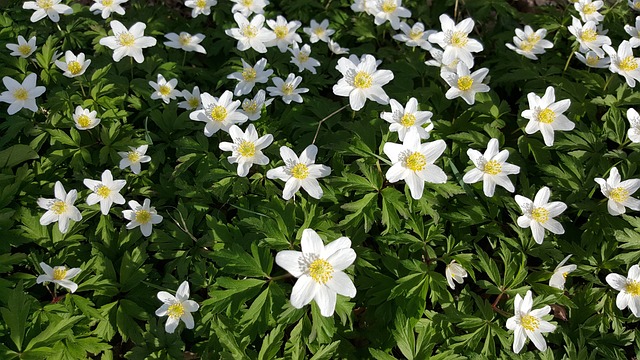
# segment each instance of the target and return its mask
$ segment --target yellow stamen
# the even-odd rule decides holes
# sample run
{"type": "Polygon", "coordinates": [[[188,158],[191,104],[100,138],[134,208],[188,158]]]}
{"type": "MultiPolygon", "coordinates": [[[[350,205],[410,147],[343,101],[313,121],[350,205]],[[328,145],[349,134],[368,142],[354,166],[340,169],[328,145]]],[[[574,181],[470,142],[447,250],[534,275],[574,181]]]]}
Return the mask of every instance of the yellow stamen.
{"type": "Polygon", "coordinates": [[[400,124],[404,126],[405,127],[410,127],[414,125],[416,121],[416,116],[410,113],[405,113],[400,120],[400,124]]]}
{"type": "Polygon", "coordinates": [[[67,271],[66,267],[62,266],[58,266],[53,269],[53,280],[61,280],[65,279],[67,272],[67,271]]]}
{"type": "Polygon", "coordinates": [[[385,0],[382,5],[382,11],[386,13],[392,13],[397,9],[397,5],[395,0],[385,0]]]}
{"type": "Polygon", "coordinates": [[[190,44],[192,39],[191,35],[185,34],[181,34],[179,37],[179,42],[182,46],[186,46],[190,44]]]}
{"type": "Polygon", "coordinates": [[[67,212],[67,205],[64,201],[58,200],[53,203],[53,204],[50,208],[51,211],[58,215],[61,215],[67,212]]]}
{"type": "Polygon", "coordinates": [[[110,7],[113,3],[113,0],[102,0],[102,5],[106,7],[110,7]]]}
{"type": "Polygon", "coordinates": [[[17,50],[23,55],[26,56],[30,54],[32,50],[30,46],[26,44],[22,44],[24,45],[20,45],[17,50]]]}
{"type": "Polygon", "coordinates": [[[255,69],[251,67],[247,68],[245,68],[242,73],[242,76],[245,81],[251,81],[255,79],[257,75],[257,73],[255,69]]]}
{"type": "Polygon", "coordinates": [[[531,42],[527,41],[523,41],[520,45],[520,49],[523,51],[528,52],[532,50],[534,48],[535,44],[531,42]]]}
{"type": "Polygon", "coordinates": [[[459,32],[454,32],[451,38],[451,44],[456,47],[464,47],[468,42],[468,37],[467,33],[458,31],[459,32]]]}
{"type": "Polygon", "coordinates": [[[289,31],[286,25],[280,25],[275,27],[274,32],[276,36],[277,39],[281,39],[285,38],[288,35],[289,31]]]}
{"type": "Polygon", "coordinates": [[[404,162],[405,167],[413,171],[422,171],[427,164],[427,160],[426,158],[422,153],[418,152],[413,152],[413,153],[405,158],[404,162]]]}
{"type": "Polygon", "coordinates": [[[240,143],[237,148],[237,151],[241,156],[246,157],[252,157],[255,155],[256,151],[255,145],[253,142],[244,140],[240,143]]]}
{"type": "Polygon", "coordinates": [[[242,33],[245,37],[252,38],[256,37],[258,32],[257,28],[251,25],[245,25],[241,30],[242,33]]]}
{"type": "Polygon", "coordinates": [[[141,156],[140,155],[139,153],[134,151],[130,151],[127,156],[128,160],[133,163],[134,163],[139,161],[141,156]]]}
{"type": "Polygon", "coordinates": [[[166,85],[160,85],[158,89],[158,92],[163,96],[169,96],[172,90],[171,87],[165,84],[166,85]]]}
{"type": "Polygon", "coordinates": [[[542,123],[549,124],[555,121],[556,116],[555,112],[550,109],[546,108],[539,112],[538,117],[538,121],[542,123]]]}
{"type": "Polygon", "coordinates": [[[562,273],[563,278],[565,278],[566,279],[569,273],[567,272],[563,272],[565,273],[562,273]]]}
{"type": "Polygon", "coordinates": [[[227,116],[227,110],[224,106],[218,105],[212,109],[210,114],[211,118],[215,121],[221,122],[225,120],[227,116]]]}
{"type": "Polygon", "coordinates": [[[301,163],[297,163],[290,171],[291,175],[292,176],[297,179],[302,180],[308,177],[309,173],[309,169],[307,165],[301,163]]]}
{"type": "Polygon", "coordinates": [[[473,79],[469,76],[463,76],[458,79],[457,83],[459,90],[464,91],[470,90],[473,84],[473,79]]]}
{"type": "Polygon", "coordinates": [[[549,211],[546,209],[541,207],[537,207],[532,210],[531,215],[532,219],[542,224],[546,223],[549,219],[549,211]]]}
{"type": "Polygon", "coordinates": [[[582,32],[580,37],[582,41],[590,42],[595,41],[597,38],[597,34],[596,30],[592,29],[589,29],[582,32]]]}
{"type": "Polygon", "coordinates": [[[193,97],[188,100],[188,105],[193,109],[197,108],[200,104],[200,100],[196,97],[193,97]]]}
{"type": "Polygon", "coordinates": [[[638,64],[636,60],[633,56],[634,55],[630,55],[621,60],[618,66],[621,70],[626,71],[632,71],[637,69],[638,68],[638,64]]]}
{"type": "Polygon", "coordinates": [[[304,63],[308,61],[309,57],[309,54],[301,51],[301,52],[298,53],[297,58],[300,63],[304,63]]]}
{"type": "Polygon", "coordinates": [[[37,0],[36,2],[37,4],[41,9],[48,10],[53,7],[53,1],[51,0],[37,0]]]}
{"type": "Polygon", "coordinates": [[[497,175],[501,173],[502,171],[502,165],[498,162],[495,160],[489,160],[484,166],[484,167],[483,171],[488,174],[493,175],[497,175]]]}
{"type": "Polygon", "coordinates": [[[134,45],[135,41],[135,37],[131,34],[128,32],[123,32],[125,33],[122,33],[118,36],[118,40],[121,46],[124,46],[129,47],[134,45]]]}
{"type": "Polygon", "coordinates": [[[318,36],[320,36],[325,33],[325,29],[321,27],[316,27],[313,32],[318,36]]]}
{"type": "Polygon", "coordinates": [[[99,196],[103,198],[107,198],[110,194],[111,193],[111,189],[104,185],[100,185],[96,190],[95,193],[99,196]]]}
{"type": "Polygon", "coordinates": [[[529,315],[525,315],[520,318],[520,323],[522,327],[526,330],[533,331],[537,330],[540,326],[540,322],[539,319],[533,316],[529,315]]]}
{"type": "Polygon", "coordinates": [[[599,58],[596,56],[587,56],[586,61],[587,64],[591,66],[596,66],[599,62],[600,58],[599,58]]]}
{"type": "Polygon", "coordinates": [[[619,203],[624,202],[629,196],[630,195],[628,191],[624,188],[620,187],[616,187],[610,191],[610,198],[615,201],[619,203]]]}
{"type": "Polygon", "coordinates": [[[293,93],[294,89],[294,85],[290,83],[284,83],[282,87],[282,90],[283,94],[288,95],[294,94],[293,93]]]}
{"type": "Polygon", "coordinates": [[[13,95],[16,100],[19,100],[23,101],[27,100],[29,96],[28,91],[23,88],[18,88],[18,89],[14,91],[13,95]]]}
{"type": "Polygon", "coordinates": [[[371,75],[364,71],[360,71],[355,75],[354,79],[353,86],[357,88],[364,89],[370,88],[371,87],[373,83],[373,79],[371,75]]]}
{"type": "Polygon", "coordinates": [[[242,0],[242,4],[245,6],[247,6],[247,7],[252,5],[253,4],[253,0],[242,0]]]}
{"type": "Polygon", "coordinates": [[[149,222],[151,219],[151,214],[149,211],[145,210],[138,210],[135,214],[135,221],[136,221],[141,224],[145,224],[149,222]]]}
{"type": "Polygon", "coordinates": [[[313,280],[320,284],[324,284],[328,281],[333,277],[333,271],[334,273],[333,267],[330,263],[323,259],[317,259],[310,264],[309,269],[309,274],[313,280]]]}
{"type": "Polygon", "coordinates": [[[67,65],[68,71],[73,75],[78,75],[82,70],[82,65],[77,61],[71,61],[67,63],[67,65]]]}
{"type": "Polygon", "coordinates": [[[415,31],[411,30],[409,33],[409,36],[413,41],[421,39],[424,33],[423,31],[415,31]]]}
{"type": "Polygon", "coordinates": [[[242,105],[243,110],[246,112],[250,113],[254,113],[257,111],[258,105],[256,101],[254,100],[245,100],[242,105]]]}
{"type": "Polygon", "coordinates": [[[628,280],[627,284],[625,287],[625,291],[629,294],[635,297],[636,296],[640,296],[640,282],[633,280],[628,280]]]}
{"type": "Polygon", "coordinates": [[[585,4],[587,5],[583,6],[582,11],[585,15],[589,15],[594,13],[598,10],[596,10],[596,6],[593,4],[585,4]]]}
{"type": "Polygon", "coordinates": [[[197,0],[196,3],[196,7],[201,8],[207,7],[206,6],[207,2],[205,1],[207,0],[197,0]]]}
{"type": "Polygon", "coordinates": [[[88,115],[83,114],[78,117],[77,122],[79,126],[85,128],[89,126],[90,126],[91,122],[92,122],[88,115]]]}
{"type": "Polygon", "coordinates": [[[185,312],[184,306],[180,303],[174,303],[168,307],[167,312],[168,316],[171,318],[177,319],[181,317],[185,312]]]}

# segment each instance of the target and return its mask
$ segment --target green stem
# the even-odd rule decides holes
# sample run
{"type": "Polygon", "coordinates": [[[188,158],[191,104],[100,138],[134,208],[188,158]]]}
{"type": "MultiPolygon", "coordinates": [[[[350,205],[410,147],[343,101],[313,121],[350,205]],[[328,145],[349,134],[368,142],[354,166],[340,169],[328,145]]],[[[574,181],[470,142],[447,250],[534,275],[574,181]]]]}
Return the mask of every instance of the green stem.
{"type": "Polygon", "coordinates": [[[283,275],[274,277],[268,277],[268,280],[271,281],[277,281],[282,279],[286,279],[287,278],[292,277],[292,275],[288,273],[283,275]]]}

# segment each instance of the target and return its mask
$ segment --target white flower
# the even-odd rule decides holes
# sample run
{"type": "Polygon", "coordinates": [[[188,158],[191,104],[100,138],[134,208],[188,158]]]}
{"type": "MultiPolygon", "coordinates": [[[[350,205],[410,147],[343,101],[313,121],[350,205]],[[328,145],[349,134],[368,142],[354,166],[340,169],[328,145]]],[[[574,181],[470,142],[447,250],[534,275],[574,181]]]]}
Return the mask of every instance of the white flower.
{"type": "Polygon", "coordinates": [[[193,19],[194,18],[201,14],[209,16],[211,12],[211,7],[217,5],[217,0],[186,0],[184,5],[192,9],[191,15],[193,19]]]}
{"type": "Polygon", "coordinates": [[[489,71],[487,68],[482,68],[477,70],[472,73],[464,62],[458,62],[456,72],[441,71],[441,77],[446,81],[450,88],[445,95],[446,98],[451,100],[460,97],[469,105],[473,105],[475,102],[475,97],[476,93],[480,92],[482,93],[490,91],[490,87],[482,82],[487,75],[489,71]]]}
{"type": "Polygon", "coordinates": [[[322,316],[328,317],[334,314],[338,294],[352,298],[356,296],[356,289],[351,279],[343,271],[355,261],[356,253],[351,247],[351,240],[346,237],[341,237],[324,246],[322,240],[313,229],[305,229],[302,234],[301,243],[301,252],[292,250],[284,250],[277,253],[275,260],[277,264],[298,279],[293,287],[290,300],[293,307],[300,309],[314,300],[318,306],[322,316]]]}
{"type": "Polygon", "coordinates": [[[597,23],[601,22],[605,17],[597,11],[604,5],[603,1],[584,0],[580,0],[574,4],[574,8],[579,12],[582,21],[593,21],[597,23]]]}
{"type": "Polygon", "coordinates": [[[15,80],[7,76],[3,77],[2,82],[8,90],[0,93],[0,102],[4,102],[10,104],[7,111],[9,115],[13,115],[23,108],[26,108],[34,112],[38,112],[38,109],[35,98],[36,98],[43,94],[47,89],[43,86],[36,86],[37,76],[35,73],[31,73],[24,78],[22,84],[15,80]]]}
{"type": "Polygon", "coordinates": [[[177,290],[175,296],[165,291],[159,291],[157,294],[157,298],[164,303],[162,306],[156,310],[155,314],[160,317],[169,316],[165,325],[165,331],[168,333],[173,333],[181,320],[185,323],[186,328],[190,329],[194,329],[194,320],[191,314],[199,309],[199,304],[193,300],[189,300],[189,285],[187,281],[183,281],[177,290]]]}
{"type": "Polygon", "coordinates": [[[316,67],[321,65],[319,61],[314,58],[310,57],[311,50],[310,45],[306,44],[300,49],[296,42],[290,50],[289,50],[292,54],[291,62],[298,66],[298,71],[301,72],[306,69],[312,73],[312,74],[316,74],[316,67]]]}
{"type": "Polygon", "coordinates": [[[400,180],[404,180],[409,187],[411,195],[414,199],[420,199],[423,194],[425,182],[436,183],[446,183],[447,177],[441,168],[433,164],[442,154],[446,148],[445,140],[438,140],[422,144],[417,130],[413,129],[406,134],[402,144],[388,142],[384,144],[383,151],[389,158],[393,164],[386,174],[386,178],[389,182],[394,183],[400,180]]]}
{"type": "Polygon", "coordinates": [[[187,52],[192,52],[194,51],[199,53],[206,54],[205,48],[201,45],[198,44],[203,41],[205,37],[204,35],[200,33],[193,35],[186,32],[180,32],[180,34],[173,33],[169,33],[164,35],[169,41],[164,42],[164,45],[172,48],[181,49],[187,52]]]}
{"type": "Polygon", "coordinates": [[[433,115],[433,113],[429,111],[418,111],[418,103],[416,98],[412,97],[408,101],[405,108],[397,101],[394,99],[390,99],[391,112],[382,112],[380,115],[381,118],[390,123],[389,131],[394,132],[398,132],[399,141],[404,141],[405,136],[411,129],[415,129],[421,139],[428,139],[430,135],[429,132],[433,129],[433,125],[430,120],[433,115]],[[427,128],[423,127],[424,123],[428,123],[427,128]]]}
{"type": "Polygon", "coordinates": [[[296,30],[301,26],[301,22],[296,20],[289,22],[282,16],[278,15],[276,20],[266,20],[267,24],[272,30],[275,36],[274,39],[265,43],[267,47],[277,46],[281,53],[286,52],[289,46],[302,42],[300,35],[296,34],[296,30]]]}
{"type": "Polygon", "coordinates": [[[267,0],[230,0],[235,3],[232,8],[232,13],[238,12],[247,17],[253,13],[260,14],[264,14],[264,7],[271,3],[267,0]]]}
{"type": "Polygon", "coordinates": [[[38,198],[37,202],[40,207],[47,210],[40,219],[40,224],[45,226],[58,221],[58,226],[61,233],[65,233],[68,231],[70,220],[79,221],[82,219],[82,215],[74,205],[77,198],[77,191],[74,189],[67,193],[60,181],[56,181],[54,188],[55,199],[38,198]]]}
{"type": "Polygon", "coordinates": [[[420,22],[415,23],[411,28],[406,22],[400,22],[399,28],[403,33],[394,35],[393,39],[406,43],[407,46],[414,47],[418,46],[425,50],[430,50],[432,47],[431,43],[429,43],[428,38],[431,34],[435,34],[437,32],[435,30],[431,30],[425,31],[424,25],[420,22]]]}
{"type": "Polygon", "coordinates": [[[464,278],[468,276],[467,272],[461,265],[456,262],[456,260],[452,260],[446,267],[445,273],[445,277],[450,288],[453,290],[455,289],[455,285],[454,280],[461,285],[464,281],[464,278]]]}
{"type": "Polygon", "coordinates": [[[377,66],[376,59],[371,55],[365,54],[362,61],[357,65],[352,61],[344,57],[338,60],[336,68],[343,76],[333,88],[334,95],[349,97],[350,106],[355,111],[361,110],[368,98],[380,104],[385,105],[389,103],[389,97],[381,87],[385,85],[395,77],[391,70],[377,70],[377,66]]]}
{"type": "Polygon", "coordinates": [[[7,49],[13,51],[9,54],[12,56],[18,56],[22,58],[27,58],[37,49],[36,44],[36,37],[34,36],[30,38],[28,43],[23,36],[19,35],[17,39],[19,44],[6,44],[7,49]]]}
{"type": "Polygon", "coordinates": [[[202,108],[202,104],[201,103],[199,87],[198,86],[194,86],[192,93],[187,90],[182,90],[181,95],[185,100],[178,103],[178,107],[189,110],[198,110],[202,108]]]}
{"type": "Polygon", "coordinates": [[[468,149],[467,154],[476,167],[467,172],[463,177],[463,181],[469,185],[483,180],[483,191],[485,196],[492,197],[494,194],[496,184],[501,186],[510,192],[514,192],[515,188],[508,175],[517,174],[520,172],[520,167],[506,162],[508,158],[509,154],[508,150],[499,151],[499,141],[493,137],[488,143],[486,151],[482,155],[479,151],[472,149],[468,149]]]}
{"type": "Polygon", "coordinates": [[[548,31],[544,28],[534,31],[530,26],[526,25],[523,30],[516,28],[515,30],[516,36],[513,37],[513,45],[508,43],[504,44],[510,49],[521,55],[533,60],[537,60],[537,55],[545,53],[545,49],[552,48],[554,44],[549,41],[544,39],[548,31]]]}
{"type": "Polygon", "coordinates": [[[634,143],[640,143],[640,116],[636,110],[630,107],[627,111],[627,118],[630,123],[630,127],[627,134],[629,139],[634,143]]]}
{"type": "Polygon", "coordinates": [[[619,291],[616,300],[616,305],[621,311],[628,307],[636,317],[640,317],[640,267],[636,264],[629,269],[627,277],[613,273],[606,275],[606,282],[613,288],[619,291]]]}
{"type": "Polygon", "coordinates": [[[543,137],[546,146],[552,146],[554,142],[554,131],[569,131],[574,129],[575,124],[562,114],[569,109],[571,103],[569,99],[565,99],[555,102],[555,92],[553,87],[549,86],[546,90],[544,96],[541,98],[532,92],[526,95],[529,103],[529,109],[522,112],[521,116],[529,121],[524,129],[527,134],[533,134],[540,131],[543,137]]]}
{"type": "Polygon", "coordinates": [[[155,46],[157,42],[153,37],[144,36],[145,24],[141,22],[136,23],[128,29],[120,21],[114,20],[109,23],[114,34],[103,38],[98,42],[102,45],[114,50],[113,57],[114,61],[119,62],[125,56],[133,57],[137,63],[141,63],[145,60],[141,49],[155,46]]]}
{"type": "Polygon", "coordinates": [[[524,299],[517,293],[514,302],[514,316],[508,319],[506,323],[507,329],[514,331],[514,336],[513,351],[518,354],[523,347],[527,337],[532,341],[538,350],[543,351],[547,350],[547,345],[542,333],[555,332],[556,326],[542,319],[542,316],[546,315],[550,312],[551,308],[547,305],[540,309],[532,310],[533,303],[531,290],[528,290],[524,299]]]}
{"type": "Polygon", "coordinates": [[[113,203],[118,204],[125,204],[125,199],[119,192],[126,184],[126,180],[114,180],[110,170],[105,170],[101,176],[101,181],[88,179],[84,179],[83,182],[86,187],[93,191],[87,198],[87,204],[91,206],[99,202],[102,214],[107,216],[113,203]]]}
{"type": "Polygon", "coordinates": [[[81,268],[73,268],[69,269],[65,266],[56,266],[53,268],[45,263],[40,261],[40,266],[45,273],[37,277],[36,282],[38,284],[45,282],[52,282],[57,285],[59,285],[70,290],[71,293],[73,293],[77,290],[78,286],[75,282],[71,281],[70,279],[76,276],[81,272],[81,268]]]}
{"type": "Polygon", "coordinates": [[[248,119],[246,115],[236,110],[242,103],[238,100],[233,101],[233,94],[229,91],[225,91],[220,98],[216,98],[205,92],[201,96],[201,100],[203,109],[191,112],[189,116],[191,120],[205,122],[204,134],[209,138],[219,130],[227,132],[231,125],[244,123],[248,119]]]}
{"type": "Polygon", "coordinates": [[[569,259],[572,255],[571,254],[566,257],[558,264],[553,273],[549,281],[549,286],[557,288],[564,291],[564,287],[567,275],[577,269],[577,265],[573,264],[568,265],[564,265],[569,259]]]}
{"type": "Polygon", "coordinates": [[[399,29],[400,25],[400,18],[411,18],[411,12],[402,6],[402,0],[376,0],[373,4],[373,8],[371,11],[375,18],[374,23],[378,26],[389,20],[392,28],[395,30],[399,29]]]}
{"type": "Polygon", "coordinates": [[[122,211],[124,218],[131,221],[125,225],[129,230],[139,226],[142,233],[146,238],[152,233],[152,225],[158,224],[163,220],[162,216],[157,214],[155,208],[150,206],[150,199],[146,198],[141,206],[137,201],[132,200],[127,203],[132,210],[126,210],[122,211]]]}
{"type": "Polygon", "coordinates": [[[357,13],[360,12],[365,12],[370,15],[375,16],[375,4],[374,4],[376,0],[353,0],[353,1],[350,7],[353,11],[357,13]]]}
{"type": "Polygon", "coordinates": [[[640,0],[628,0],[628,4],[633,10],[640,11],[640,0]]]}
{"type": "Polygon", "coordinates": [[[129,1],[127,0],[94,0],[94,4],[92,4],[89,10],[95,15],[100,14],[103,19],[106,19],[114,12],[120,15],[125,15],[125,9],[120,5],[129,1]]]}
{"type": "Polygon", "coordinates": [[[517,224],[522,228],[526,228],[531,227],[534,240],[539,244],[542,244],[546,229],[555,234],[564,234],[564,229],[560,223],[552,218],[558,216],[566,210],[567,205],[561,201],[549,202],[549,198],[551,194],[550,189],[545,186],[537,192],[533,201],[523,196],[516,195],[515,200],[524,214],[517,219],[517,224]]]}
{"type": "Polygon", "coordinates": [[[308,92],[310,90],[307,88],[297,88],[303,78],[292,73],[290,73],[286,79],[287,80],[283,80],[279,77],[274,77],[272,80],[275,87],[267,87],[266,90],[269,91],[269,96],[282,96],[282,100],[287,104],[290,104],[292,100],[298,103],[302,103],[303,99],[300,94],[308,92]]]}
{"type": "Polygon", "coordinates": [[[625,206],[633,210],[640,210],[640,200],[639,200],[630,196],[640,188],[640,179],[632,179],[621,181],[621,177],[616,167],[613,167],[610,171],[609,177],[606,181],[602,178],[595,178],[594,181],[600,185],[602,194],[609,199],[607,203],[609,213],[615,216],[623,214],[626,212],[625,206]]]}
{"type": "Polygon", "coordinates": [[[593,68],[609,68],[611,62],[609,57],[599,57],[594,51],[589,51],[584,55],[578,52],[574,52],[577,59],[586,65],[593,68]]]}
{"type": "Polygon", "coordinates": [[[450,64],[456,59],[458,59],[466,64],[471,69],[474,64],[474,60],[471,54],[482,51],[483,47],[481,43],[474,39],[468,37],[474,26],[474,22],[471,18],[467,18],[457,24],[446,14],[442,14],[439,18],[442,27],[442,31],[429,36],[428,40],[432,43],[436,43],[444,49],[443,57],[441,62],[444,64],[450,64]]]}
{"type": "Polygon", "coordinates": [[[329,23],[328,19],[324,19],[319,25],[313,18],[310,23],[310,27],[303,28],[303,30],[310,38],[310,43],[315,43],[319,41],[329,42],[329,37],[335,33],[335,30],[328,28],[329,23]]]}
{"type": "Polygon", "coordinates": [[[227,76],[228,79],[234,79],[239,81],[234,90],[234,95],[238,96],[248,94],[252,91],[256,83],[264,83],[268,82],[269,78],[274,72],[272,69],[265,70],[268,61],[264,58],[261,58],[253,67],[247,63],[244,59],[241,59],[243,66],[243,70],[240,72],[235,72],[227,76]]]}
{"type": "Polygon", "coordinates": [[[331,52],[337,55],[348,54],[350,50],[349,48],[343,48],[336,42],[331,39],[329,39],[328,46],[331,52]]]}
{"type": "Polygon", "coordinates": [[[127,152],[117,152],[122,158],[119,164],[119,169],[124,169],[129,166],[134,174],[139,174],[141,170],[141,163],[146,163],[151,161],[151,156],[145,155],[149,145],[142,145],[138,147],[128,147],[131,149],[127,152]]]}
{"type": "Polygon", "coordinates": [[[313,144],[304,149],[299,158],[290,148],[283,146],[280,149],[280,153],[285,165],[269,170],[266,175],[268,179],[278,179],[286,182],[283,192],[283,196],[284,200],[289,200],[301,187],[313,198],[319,199],[323,196],[323,191],[316,179],[327,176],[331,173],[330,167],[323,165],[315,164],[315,160],[318,148],[313,144]]]}
{"type": "Polygon", "coordinates": [[[445,71],[456,73],[457,69],[457,65],[460,61],[459,59],[455,59],[450,63],[446,64],[442,62],[443,57],[444,53],[441,49],[433,48],[428,51],[432,57],[432,60],[425,61],[425,64],[429,66],[440,67],[441,73],[445,71]]]}
{"type": "Polygon", "coordinates": [[[227,158],[230,164],[238,163],[237,172],[239,177],[246,177],[252,164],[265,165],[269,164],[269,158],[262,153],[262,150],[269,146],[273,142],[273,137],[270,133],[259,138],[254,125],[250,124],[244,133],[237,125],[231,126],[229,130],[233,143],[227,142],[221,142],[218,147],[223,151],[232,151],[232,155],[227,158]]]}
{"type": "Polygon", "coordinates": [[[181,92],[176,89],[176,87],[178,80],[174,78],[168,81],[165,79],[163,75],[159,74],[157,76],[157,82],[149,81],[149,84],[154,90],[150,97],[152,100],[161,99],[167,104],[172,100],[175,100],[177,96],[181,96],[181,92]]]}
{"type": "Polygon", "coordinates": [[[637,16],[635,22],[635,27],[628,25],[624,25],[624,29],[631,37],[629,40],[630,44],[632,48],[635,48],[640,46],[640,16],[637,16]]]}
{"type": "Polygon", "coordinates": [[[59,14],[69,15],[73,13],[73,9],[65,4],[60,4],[61,0],[37,0],[35,1],[25,1],[23,4],[23,9],[34,10],[36,11],[31,15],[30,20],[32,22],[36,22],[48,16],[52,21],[57,23],[60,19],[59,14]]]}
{"type": "MultiPolygon", "coordinates": [[[[568,27],[569,32],[574,35],[580,46],[579,50],[584,53],[590,50],[596,53],[598,57],[604,57],[605,53],[602,49],[602,45],[611,45],[611,39],[607,36],[598,34],[596,26],[597,24],[593,21],[588,21],[583,25],[580,20],[572,16],[572,25],[568,27]]],[[[628,32],[627,28],[627,24],[624,29],[628,32]]]]}
{"type": "Polygon", "coordinates": [[[100,123],[101,119],[97,118],[96,119],[97,113],[96,111],[90,111],[81,107],[82,106],[77,106],[73,115],[73,119],[75,123],[76,128],[79,130],[87,130],[91,129],[95,127],[100,123]]]}
{"type": "Polygon", "coordinates": [[[635,87],[636,80],[640,81],[640,69],[638,69],[640,59],[635,57],[634,56],[629,41],[625,40],[619,46],[617,52],[610,46],[606,45],[602,46],[606,53],[610,56],[611,60],[609,70],[614,73],[617,73],[623,76],[630,87],[635,87]]]}
{"type": "Polygon", "coordinates": [[[63,75],[70,78],[76,77],[84,74],[91,62],[91,60],[85,60],[85,53],[80,53],[76,56],[70,51],[65,51],[65,61],[56,60],[55,65],[64,72],[63,75]]]}
{"type": "Polygon", "coordinates": [[[244,99],[242,102],[242,109],[238,111],[243,113],[247,116],[249,120],[254,121],[259,119],[261,115],[262,109],[268,106],[275,100],[271,98],[265,101],[266,92],[261,89],[257,93],[253,99],[244,99]]]}
{"type": "Polygon", "coordinates": [[[260,53],[266,53],[267,49],[265,44],[275,39],[276,37],[275,33],[264,28],[263,26],[265,19],[263,15],[259,14],[255,15],[250,22],[245,16],[240,13],[234,13],[234,18],[239,28],[233,28],[225,30],[225,34],[232,37],[238,41],[237,48],[240,51],[244,51],[251,48],[260,53]]]}

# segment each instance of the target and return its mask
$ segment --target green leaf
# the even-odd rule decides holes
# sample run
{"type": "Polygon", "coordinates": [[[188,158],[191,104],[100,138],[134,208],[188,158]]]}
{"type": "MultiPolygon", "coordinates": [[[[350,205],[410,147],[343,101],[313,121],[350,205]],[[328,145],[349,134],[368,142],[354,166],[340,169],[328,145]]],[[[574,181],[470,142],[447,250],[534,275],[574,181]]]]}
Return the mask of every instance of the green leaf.
{"type": "Polygon", "coordinates": [[[21,280],[16,287],[11,293],[8,303],[8,308],[2,308],[0,309],[2,316],[10,331],[10,337],[18,350],[18,351],[22,351],[22,345],[24,338],[27,321],[30,311],[31,299],[26,296],[23,287],[23,283],[21,280]]]}
{"type": "Polygon", "coordinates": [[[37,153],[30,147],[27,145],[17,144],[12,146],[7,149],[0,151],[0,168],[10,168],[28,160],[35,159],[39,157],[37,153]]]}

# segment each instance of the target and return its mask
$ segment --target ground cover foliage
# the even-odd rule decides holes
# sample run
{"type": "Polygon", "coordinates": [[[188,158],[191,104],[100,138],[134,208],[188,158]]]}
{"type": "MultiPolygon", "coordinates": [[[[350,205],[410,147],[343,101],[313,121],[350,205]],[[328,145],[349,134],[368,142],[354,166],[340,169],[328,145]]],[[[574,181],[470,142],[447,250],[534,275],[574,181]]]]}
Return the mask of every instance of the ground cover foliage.
{"type": "MultiPolygon", "coordinates": [[[[412,13],[410,22],[422,21],[428,29],[440,30],[439,15],[448,13],[456,22],[472,16],[476,23],[471,35],[485,46],[475,57],[474,69],[489,68],[489,92],[477,94],[473,106],[458,98],[448,101],[440,68],[426,65],[431,53],[396,41],[389,22],[376,26],[371,15],[354,12],[348,0],[271,1],[264,14],[268,20],[280,15],[308,26],[311,20],[329,19],[333,39],[354,55],[371,54],[395,77],[383,89],[402,104],[414,96],[422,109],[433,112],[430,140],[443,139],[447,148],[435,164],[447,174],[446,184],[427,183],[420,199],[414,199],[404,181],[390,183],[384,176],[392,164],[383,151],[385,142],[402,143],[379,114],[391,108],[369,100],[359,112],[344,107],[350,100],[333,94],[332,88],[342,76],[335,68],[339,58],[323,42],[311,43],[312,56],[321,63],[315,75],[290,63],[291,55],[272,47],[263,55],[251,49],[241,52],[225,30],[236,26],[229,1],[220,1],[207,16],[191,17],[191,9],[132,0],[124,5],[127,13],[104,20],[84,4],[69,2],[74,12],[55,23],[46,18],[33,24],[21,1],[10,2],[0,13],[0,49],[22,37],[37,37],[37,51],[27,60],[0,50],[0,74],[20,81],[33,72],[46,92],[37,99],[38,112],[23,110],[8,116],[6,104],[0,105],[0,350],[2,359],[158,358],[249,359],[422,359],[493,358],[516,359],[625,359],[637,356],[640,340],[633,312],[616,307],[617,292],[604,279],[611,273],[624,274],[640,260],[640,220],[634,210],[620,216],[611,215],[595,178],[606,178],[614,165],[625,180],[640,177],[638,145],[628,139],[627,109],[640,104],[640,96],[617,73],[585,66],[571,54],[579,48],[567,28],[578,14],[572,4],[557,3],[522,13],[505,0],[402,2],[412,13]],[[254,65],[263,56],[279,78],[292,73],[302,76],[303,102],[286,104],[277,97],[253,123],[259,135],[273,134],[273,143],[262,152],[272,160],[265,166],[254,165],[247,176],[241,178],[218,145],[231,139],[224,131],[205,137],[202,123],[193,121],[177,101],[151,100],[157,75],[178,79],[178,90],[196,87],[217,97],[238,83],[226,76],[242,69],[241,58],[254,65]],[[355,298],[338,296],[334,316],[324,317],[315,302],[296,310],[289,301],[296,280],[274,262],[278,251],[299,249],[304,229],[314,229],[326,243],[346,235],[358,257],[346,271],[358,289],[355,298]],[[324,194],[318,201],[303,191],[284,201],[282,181],[266,178],[267,170],[283,165],[278,149],[288,145],[297,155],[314,141],[318,148],[316,163],[331,167],[331,175],[319,179],[324,194]],[[149,199],[162,219],[147,238],[138,228],[126,229],[128,204],[114,204],[107,215],[85,201],[92,191],[82,184],[85,179],[99,179],[105,169],[127,182],[120,192],[127,201],[149,199]],[[466,184],[462,176],[474,167],[466,150],[484,150],[492,137],[509,153],[508,161],[520,167],[520,173],[512,176],[514,194],[499,186],[492,197],[485,196],[482,183],[466,184]],[[546,147],[540,133],[525,134],[528,92],[542,96],[549,85],[555,88],[556,99],[572,100],[565,115],[576,124],[574,130],[555,133],[555,144],[546,147]],[[557,328],[544,336],[549,348],[541,353],[529,340],[519,355],[513,352],[514,333],[505,326],[514,313],[516,295],[524,296],[529,289],[534,295],[534,310],[550,304],[553,312],[543,317],[557,328]],[[534,240],[530,229],[516,225],[522,211],[513,197],[517,194],[532,199],[542,186],[551,188],[551,200],[565,202],[569,208],[556,218],[566,230],[562,235],[546,234],[541,245],[534,240]],[[113,51],[98,42],[110,34],[112,18],[128,27],[139,21],[159,44],[144,50],[144,62],[112,60],[113,51]],[[199,304],[192,330],[181,323],[173,334],[165,332],[166,317],[156,317],[159,290],[174,294],[183,281],[189,281],[191,299],[199,304]],[[57,224],[42,226],[38,198],[52,199],[57,180],[68,190],[78,189],[76,205],[83,216],[63,234],[57,224]],[[553,47],[532,61],[506,48],[518,27],[546,28],[553,47]],[[49,283],[36,284],[43,263],[81,269],[75,293],[49,283]],[[84,75],[68,79],[53,62],[56,52],[84,52],[92,62],[84,75]],[[203,33],[206,55],[163,46],[164,33],[203,33]],[[122,153],[146,144],[151,161],[137,174],[118,167],[122,153]],[[577,269],[568,276],[564,291],[548,285],[555,268],[569,253],[577,269]],[[96,111],[102,122],[91,130],[77,130],[72,116],[77,105],[96,111]],[[469,273],[463,283],[449,289],[444,271],[453,259],[469,273]]],[[[605,3],[603,24],[615,48],[629,37],[622,26],[635,23],[636,13],[623,1],[605,3]]],[[[299,29],[304,45],[309,37],[299,29]]]]}

